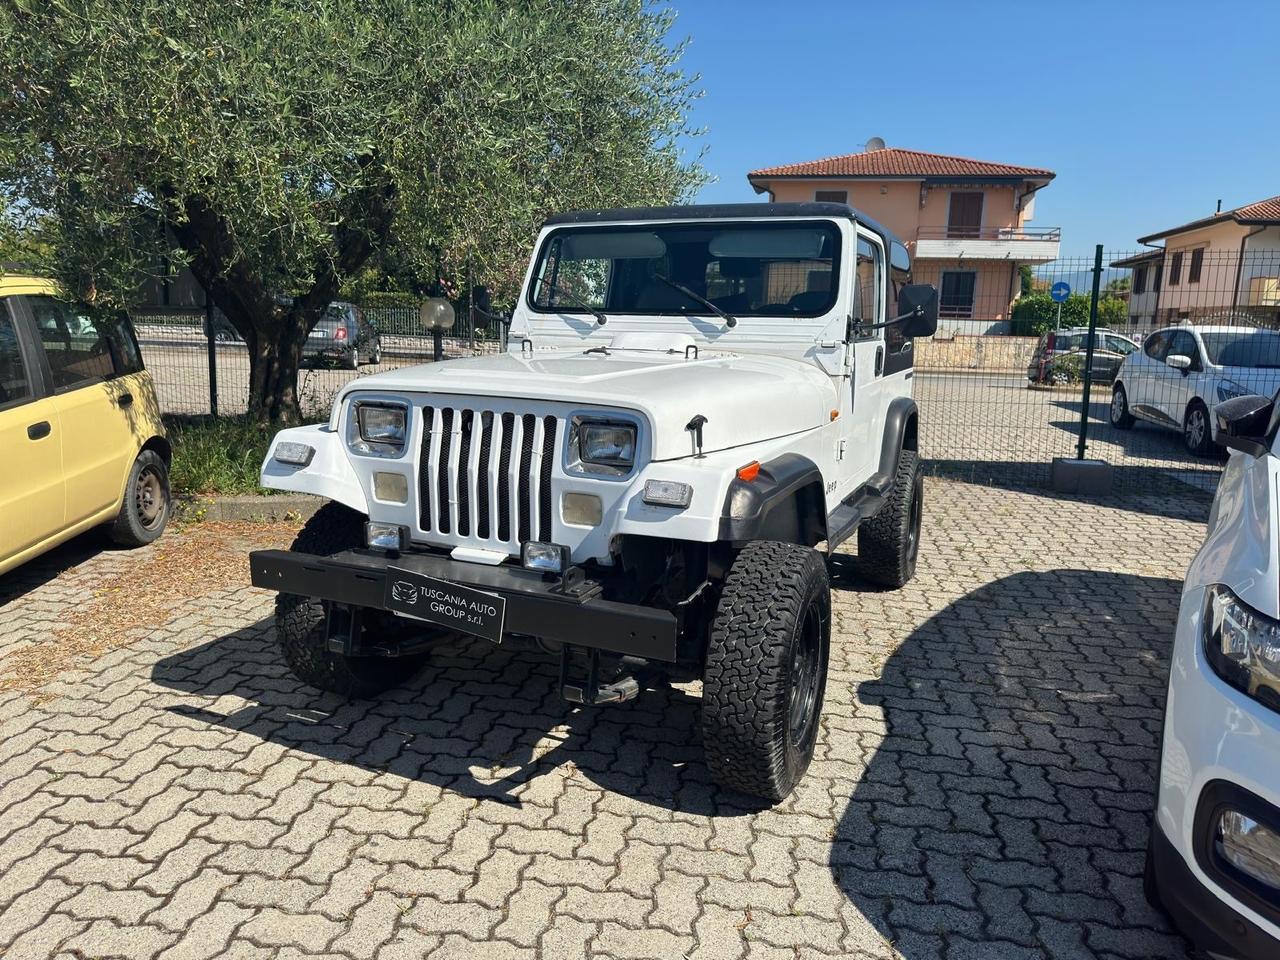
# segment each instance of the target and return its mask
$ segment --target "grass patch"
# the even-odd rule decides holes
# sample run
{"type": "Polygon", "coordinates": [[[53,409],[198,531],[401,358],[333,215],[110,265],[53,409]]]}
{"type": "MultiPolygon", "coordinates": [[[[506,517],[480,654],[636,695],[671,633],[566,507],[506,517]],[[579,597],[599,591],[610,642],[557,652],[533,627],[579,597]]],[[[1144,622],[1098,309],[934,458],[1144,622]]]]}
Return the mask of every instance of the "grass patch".
{"type": "Polygon", "coordinates": [[[242,416],[166,416],[164,420],[173,449],[173,460],[170,472],[170,481],[175,496],[203,494],[268,494],[258,483],[259,471],[274,433],[272,428],[259,426],[242,416]]]}

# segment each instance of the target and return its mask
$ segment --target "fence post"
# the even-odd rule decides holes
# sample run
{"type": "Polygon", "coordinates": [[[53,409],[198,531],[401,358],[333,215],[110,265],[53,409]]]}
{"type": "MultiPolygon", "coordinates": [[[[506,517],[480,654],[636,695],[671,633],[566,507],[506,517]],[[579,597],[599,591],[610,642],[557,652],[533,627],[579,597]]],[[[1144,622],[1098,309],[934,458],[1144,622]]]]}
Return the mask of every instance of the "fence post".
{"type": "Polygon", "coordinates": [[[214,418],[218,415],[216,348],[216,341],[214,325],[214,302],[210,293],[206,290],[205,295],[206,330],[209,394],[210,413],[214,418]]]}
{"type": "Polygon", "coordinates": [[[1090,402],[1092,364],[1094,353],[1094,344],[1097,325],[1100,285],[1102,273],[1103,245],[1096,245],[1088,331],[1084,367],[1081,420],[1077,450],[1077,459],[1084,460],[1086,451],[1090,402]]]}

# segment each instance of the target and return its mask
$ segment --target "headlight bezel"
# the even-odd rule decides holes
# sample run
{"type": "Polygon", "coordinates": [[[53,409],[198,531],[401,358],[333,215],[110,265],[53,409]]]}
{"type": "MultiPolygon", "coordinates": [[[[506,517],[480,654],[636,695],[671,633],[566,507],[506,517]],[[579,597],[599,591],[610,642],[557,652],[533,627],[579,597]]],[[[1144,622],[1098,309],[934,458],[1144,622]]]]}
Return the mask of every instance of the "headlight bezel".
{"type": "Polygon", "coordinates": [[[1280,712],[1280,622],[1250,606],[1223,584],[1212,584],[1206,590],[1201,627],[1201,648],[1210,667],[1216,676],[1229,686],[1269,709],[1280,712]]]}
{"type": "Polygon", "coordinates": [[[565,470],[569,473],[600,479],[623,480],[630,478],[635,472],[640,458],[641,426],[637,419],[625,415],[584,413],[570,416],[565,452],[565,470]],[[587,448],[589,434],[598,431],[620,431],[629,436],[629,451],[626,442],[619,444],[623,453],[611,455],[590,452],[587,448]]]}
{"type": "Polygon", "coordinates": [[[1225,378],[1218,381],[1215,388],[1218,402],[1222,402],[1239,397],[1249,395],[1251,391],[1232,380],[1225,378]]]}
{"type": "Polygon", "coordinates": [[[348,449],[357,455],[385,459],[401,459],[407,452],[410,426],[408,402],[386,398],[361,398],[352,401],[347,416],[346,438],[348,449]],[[397,440],[395,432],[376,432],[372,424],[366,424],[365,411],[392,412],[398,413],[400,422],[397,440]]]}

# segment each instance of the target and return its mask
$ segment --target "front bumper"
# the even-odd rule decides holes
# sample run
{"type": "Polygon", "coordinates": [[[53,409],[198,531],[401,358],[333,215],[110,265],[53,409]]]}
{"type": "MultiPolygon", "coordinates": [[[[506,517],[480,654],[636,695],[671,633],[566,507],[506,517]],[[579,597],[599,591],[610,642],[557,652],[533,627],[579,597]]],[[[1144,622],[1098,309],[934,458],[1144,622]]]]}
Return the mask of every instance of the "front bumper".
{"type": "Polygon", "coordinates": [[[491,566],[457,561],[438,554],[405,552],[391,561],[385,553],[366,550],[351,550],[325,557],[278,550],[251,552],[251,582],[258,587],[365,609],[384,610],[389,566],[393,566],[503,597],[507,601],[505,632],[668,663],[676,661],[677,621],[670,611],[602,599],[599,587],[588,582],[574,591],[560,592],[558,580],[549,581],[540,574],[510,565],[491,566]]]}
{"type": "Polygon", "coordinates": [[[1240,960],[1273,960],[1280,955],[1280,941],[1235,908],[1217,892],[1200,881],[1157,822],[1153,827],[1150,841],[1155,883],[1161,904],[1181,931],[1200,948],[1222,957],[1240,960]]]}

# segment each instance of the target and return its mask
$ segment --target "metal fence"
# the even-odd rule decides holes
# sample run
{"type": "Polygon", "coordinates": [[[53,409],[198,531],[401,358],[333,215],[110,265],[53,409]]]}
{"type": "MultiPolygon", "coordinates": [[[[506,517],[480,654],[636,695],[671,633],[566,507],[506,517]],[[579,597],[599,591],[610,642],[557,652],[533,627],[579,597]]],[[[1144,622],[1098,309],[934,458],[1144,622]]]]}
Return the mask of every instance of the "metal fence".
{"type": "Polygon", "coordinates": [[[1054,457],[1077,457],[1083,436],[1085,456],[1112,464],[1118,493],[1212,492],[1225,459],[1206,431],[1214,404],[1241,391],[1275,395],[1280,380],[1280,248],[1242,252],[1196,248],[1102,253],[1092,357],[1088,330],[1097,256],[1068,257],[1025,267],[981,263],[941,265],[942,313],[937,336],[916,346],[916,393],[922,412],[922,452],[936,471],[996,484],[1047,485],[1054,457]],[[1070,287],[1070,296],[1059,306],[1052,294],[1059,283],[1070,287]],[[960,284],[946,276],[954,270],[977,274],[960,284]]]}
{"type": "MultiPolygon", "coordinates": [[[[931,469],[987,484],[1048,485],[1053,458],[1077,456],[1084,433],[1084,454],[1114,465],[1117,492],[1176,493],[1213,490],[1225,459],[1201,431],[1214,404],[1240,390],[1273,395],[1280,386],[1280,250],[1221,251],[1204,248],[1103,252],[1098,280],[1097,317],[1091,359],[1088,333],[1097,254],[1025,265],[1012,261],[916,262],[916,278],[940,285],[942,314],[936,337],[915,343],[915,394],[922,411],[921,450],[931,469]],[[1070,295],[1060,306],[1051,296],[1057,284],[1070,286],[1070,295]]],[[[134,316],[146,361],[158,386],[163,410],[180,414],[239,413],[246,409],[249,360],[243,343],[231,339],[209,343],[202,314],[149,311],[134,316]]],[[[417,308],[406,306],[368,306],[381,338],[380,356],[362,355],[357,369],[318,359],[302,371],[299,386],[305,409],[323,416],[338,390],[353,377],[432,360],[433,337],[418,324],[417,308]]],[[[502,326],[474,312],[470,324],[461,316],[443,345],[446,358],[503,350],[502,326]]]]}
{"type": "MultiPolygon", "coordinates": [[[[249,359],[246,345],[216,310],[210,336],[205,311],[155,309],[135,310],[133,318],[146,364],[156,384],[162,410],[173,415],[234,415],[246,412],[249,382],[249,359]]],[[[434,359],[434,336],[420,325],[417,305],[363,306],[362,310],[377,330],[376,342],[363,338],[353,361],[345,350],[320,355],[321,342],[309,341],[299,378],[299,395],[306,415],[324,417],[338,391],[353,378],[402,367],[430,362],[434,359]]],[[[468,324],[465,310],[460,311],[452,330],[442,338],[445,359],[499,352],[504,347],[505,327],[495,318],[473,310],[468,324]]]]}

